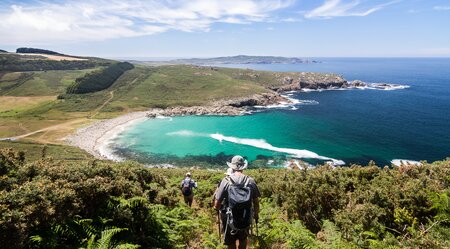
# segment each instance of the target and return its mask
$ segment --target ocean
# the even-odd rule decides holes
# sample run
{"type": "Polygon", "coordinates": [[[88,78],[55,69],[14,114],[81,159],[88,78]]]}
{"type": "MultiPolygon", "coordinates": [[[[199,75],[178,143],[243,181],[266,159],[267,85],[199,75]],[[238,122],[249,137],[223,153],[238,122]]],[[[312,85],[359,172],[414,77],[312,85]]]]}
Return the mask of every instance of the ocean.
{"type": "Polygon", "coordinates": [[[329,161],[337,163],[343,161],[346,165],[357,164],[366,164],[373,159],[379,166],[390,165],[391,160],[398,159],[436,161],[450,156],[450,58],[314,58],[322,63],[302,64],[226,65],[221,66],[247,68],[259,70],[304,72],[327,72],[341,74],[348,80],[360,80],[370,83],[389,83],[406,85],[410,88],[395,90],[335,90],[316,92],[306,92],[288,93],[289,97],[300,101],[296,105],[283,108],[262,109],[251,115],[234,117],[196,116],[152,119],[134,124],[114,138],[112,150],[121,157],[128,158],[151,164],[173,164],[181,166],[199,165],[208,167],[225,166],[224,161],[236,154],[246,157],[252,167],[282,167],[291,159],[301,159],[313,165],[329,161]]]}

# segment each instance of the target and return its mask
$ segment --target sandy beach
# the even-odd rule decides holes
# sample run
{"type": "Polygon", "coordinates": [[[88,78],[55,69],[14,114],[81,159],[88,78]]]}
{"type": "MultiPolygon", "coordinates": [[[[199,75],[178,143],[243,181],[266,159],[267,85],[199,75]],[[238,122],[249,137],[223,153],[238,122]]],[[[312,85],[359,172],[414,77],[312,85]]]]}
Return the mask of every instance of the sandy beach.
{"type": "Polygon", "coordinates": [[[127,127],[137,122],[147,119],[147,112],[133,112],[115,118],[97,122],[86,127],[78,129],[76,133],[65,138],[65,141],[70,145],[76,146],[86,151],[91,154],[96,158],[101,159],[107,159],[117,161],[123,160],[122,158],[115,156],[110,149],[109,146],[110,141],[127,127]]]}

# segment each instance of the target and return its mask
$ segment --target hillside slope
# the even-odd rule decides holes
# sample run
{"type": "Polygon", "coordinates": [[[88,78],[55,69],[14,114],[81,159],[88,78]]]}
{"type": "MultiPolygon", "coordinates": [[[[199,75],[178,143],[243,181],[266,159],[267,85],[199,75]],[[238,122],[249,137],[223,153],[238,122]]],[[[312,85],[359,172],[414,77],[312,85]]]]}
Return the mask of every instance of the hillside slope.
{"type": "MultiPolygon", "coordinates": [[[[28,154],[6,149],[0,150],[0,238],[3,248],[85,248],[90,240],[97,241],[115,228],[116,232],[108,238],[115,244],[131,243],[146,248],[221,248],[221,241],[217,233],[216,213],[210,205],[215,188],[223,177],[223,171],[192,170],[193,177],[198,183],[193,208],[186,207],[178,187],[186,171],[181,169],[148,169],[134,162],[114,163],[109,161],[93,160],[62,161],[53,159],[54,153],[62,153],[49,148],[38,160],[28,160],[28,154]]],[[[450,247],[450,207],[448,203],[450,192],[450,160],[419,166],[405,166],[393,169],[381,168],[374,165],[335,168],[325,165],[314,169],[294,171],[267,169],[249,170],[245,172],[257,181],[261,194],[261,209],[258,226],[258,236],[255,236],[255,226],[250,239],[253,248],[446,248],[450,247]]]]}
{"type": "MultiPolygon", "coordinates": [[[[338,75],[313,73],[279,73],[253,70],[195,66],[189,65],[170,65],[154,67],[138,66],[125,72],[109,87],[103,90],[82,94],[65,94],[67,87],[88,73],[96,72],[115,62],[108,60],[95,58],[87,60],[95,64],[94,68],[79,70],[49,70],[26,72],[11,72],[0,69],[0,99],[7,103],[0,111],[0,137],[7,137],[30,133],[26,138],[41,142],[61,143],[60,138],[74,131],[75,128],[98,119],[109,118],[133,111],[142,111],[151,108],[161,108],[181,106],[203,106],[221,100],[250,96],[254,94],[271,93],[284,87],[300,87],[300,83],[294,86],[291,82],[309,82],[307,87],[330,86],[334,84],[343,85],[346,81],[338,75]],[[59,131],[55,134],[54,129],[45,129],[56,125],[59,131]],[[13,104],[20,101],[25,104],[18,106],[13,104]],[[54,96],[52,102],[49,96],[54,96]],[[42,132],[32,133],[43,129],[42,132]]],[[[7,64],[11,60],[18,62],[23,69],[32,68],[36,65],[52,65],[52,60],[33,55],[22,57],[14,53],[11,58],[6,58],[7,64]]],[[[91,89],[103,89],[95,87],[91,89]]]]}

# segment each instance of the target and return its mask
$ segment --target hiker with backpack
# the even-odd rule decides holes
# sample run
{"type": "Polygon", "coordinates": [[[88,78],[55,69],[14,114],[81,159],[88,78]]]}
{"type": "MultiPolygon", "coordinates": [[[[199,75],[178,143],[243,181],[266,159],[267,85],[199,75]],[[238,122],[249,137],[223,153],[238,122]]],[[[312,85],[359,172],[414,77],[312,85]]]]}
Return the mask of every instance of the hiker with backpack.
{"type": "Polygon", "coordinates": [[[194,195],[193,188],[197,188],[197,183],[193,180],[191,178],[191,173],[189,172],[187,172],[185,176],[186,176],[184,180],[182,180],[181,185],[181,191],[183,195],[185,203],[191,207],[192,205],[194,195]]]}
{"type": "Polygon", "coordinates": [[[258,221],[260,192],[254,179],[247,175],[243,174],[243,170],[247,168],[248,162],[241,156],[236,155],[232,158],[231,162],[227,162],[228,166],[232,169],[233,173],[223,179],[216,192],[216,197],[214,205],[216,209],[225,208],[225,215],[222,215],[222,231],[224,235],[224,244],[228,246],[228,248],[232,249],[236,248],[243,249],[247,247],[247,239],[252,221],[253,218],[257,224],[258,221]],[[237,241],[239,241],[239,247],[235,246],[237,241]]]}

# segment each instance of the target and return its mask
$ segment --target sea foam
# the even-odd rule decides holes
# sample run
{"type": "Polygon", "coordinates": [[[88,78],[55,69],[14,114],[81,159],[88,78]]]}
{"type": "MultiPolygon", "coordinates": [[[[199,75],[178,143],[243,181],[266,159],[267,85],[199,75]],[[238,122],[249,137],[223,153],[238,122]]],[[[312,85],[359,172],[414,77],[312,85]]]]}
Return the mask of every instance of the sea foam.
{"type": "Polygon", "coordinates": [[[242,138],[227,136],[218,133],[212,134],[200,133],[188,130],[180,130],[177,131],[166,133],[166,135],[173,136],[190,136],[209,137],[216,140],[220,142],[224,141],[239,144],[250,146],[257,148],[278,152],[284,153],[296,158],[309,158],[327,161],[330,164],[336,166],[345,164],[344,161],[318,155],[318,154],[308,150],[304,150],[288,148],[284,148],[276,147],[270,144],[264,139],[258,139],[242,138]]]}
{"type": "MultiPolygon", "coordinates": [[[[115,140],[119,135],[132,126],[147,119],[146,117],[142,117],[144,118],[135,119],[116,126],[112,129],[108,131],[99,138],[97,139],[97,143],[95,146],[99,154],[103,157],[110,160],[118,162],[126,160],[124,158],[114,153],[113,147],[115,144],[115,140]]],[[[133,144],[136,141],[129,141],[128,144],[129,145],[133,144]]]]}
{"type": "Polygon", "coordinates": [[[180,130],[178,131],[177,131],[166,133],[166,135],[173,136],[207,136],[207,134],[198,133],[188,130],[180,130]]]}
{"type": "Polygon", "coordinates": [[[297,110],[299,105],[312,105],[319,104],[319,102],[314,100],[304,100],[293,98],[292,97],[292,93],[296,91],[292,91],[287,94],[282,95],[280,95],[290,101],[288,102],[284,102],[282,101],[277,104],[262,106],[258,105],[253,107],[255,108],[262,109],[282,109],[297,110]]]}
{"type": "Polygon", "coordinates": [[[266,140],[262,139],[237,138],[237,137],[226,136],[222,134],[217,133],[215,134],[210,134],[210,137],[219,141],[220,142],[225,141],[233,143],[245,145],[267,150],[284,153],[288,154],[293,157],[298,158],[310,158],[328,161],[331,161],[335,165],[342,165],[346,163],[341,160],[339,160],[327,157],[321,156],[314,152],[308,150],[304,150],[288,148],[284,148],[276,147],[268,143],[266,140]]]}
{"type": "Polygon", "coordinates": [[[398,159],[395,159],[391,160],[391,163],[396,166],[409,165],[421,166],[422,164],[421,162],[412,160],[398,159]]]}
{"type": "Polygon", "coordinates": [[[344,88],[337,88],[317,89],[310,89],[304,88],[298,91],[301,92],[315,92],[330,91],[351,90],[357,89],[362,90],[384,90],[382,91],[400,90],[410,88],[410,86],[408,85],[399,84],[385,83],[371,83],[363,82],[367,85],[365,86],[355,86],[344,88]]]}

